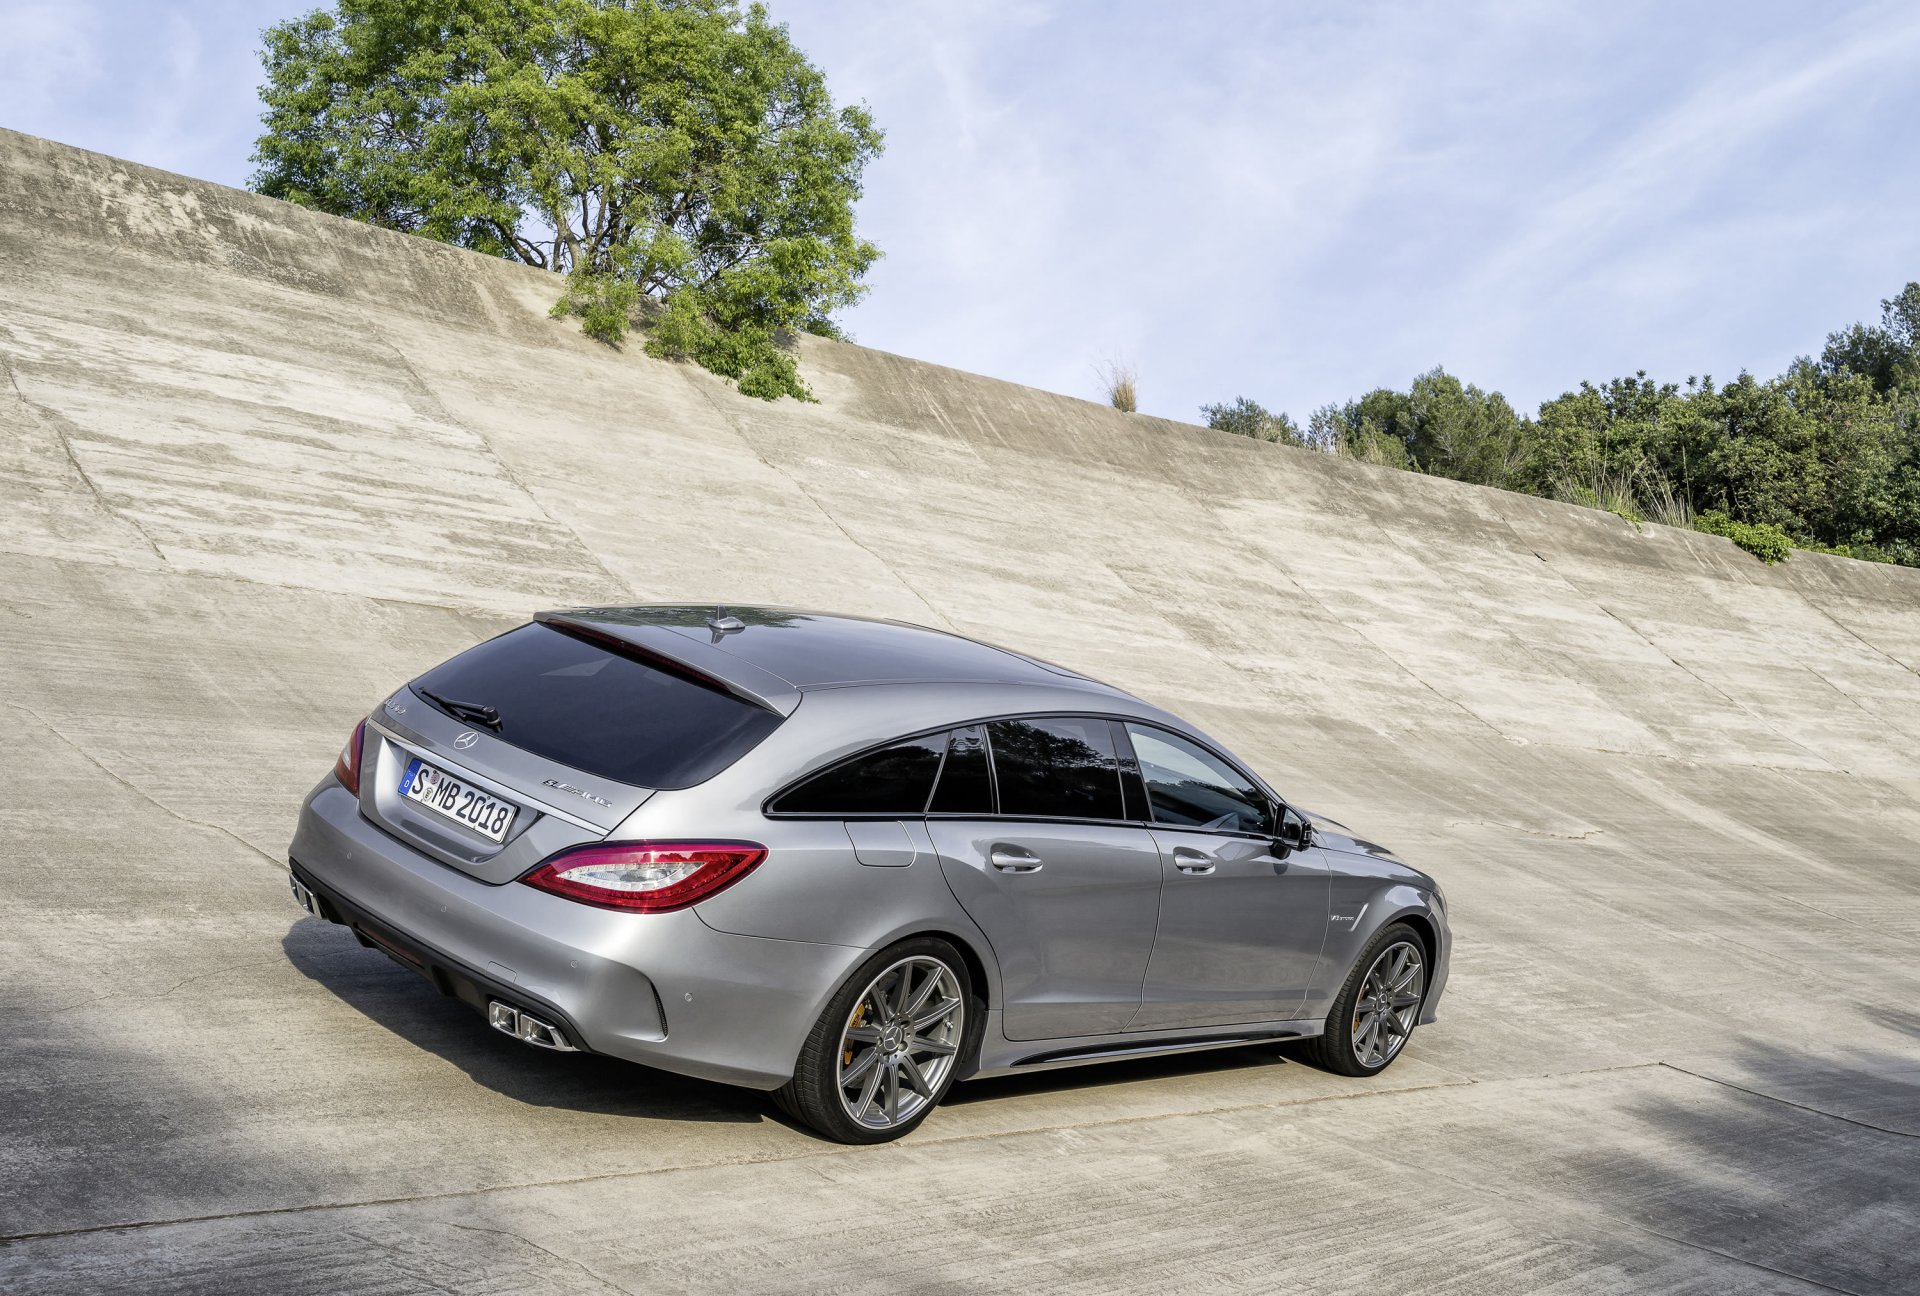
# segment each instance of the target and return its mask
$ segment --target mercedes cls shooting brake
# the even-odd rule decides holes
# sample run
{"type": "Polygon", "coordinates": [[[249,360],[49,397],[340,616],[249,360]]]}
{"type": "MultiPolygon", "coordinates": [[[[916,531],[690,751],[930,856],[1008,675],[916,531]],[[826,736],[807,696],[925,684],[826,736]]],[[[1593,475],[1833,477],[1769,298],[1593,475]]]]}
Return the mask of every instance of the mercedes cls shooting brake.
{"type": "Polygon", "coordinates": [[[960,1079],[1198,1049],[1297,1039],[1320,1066],[1362,1078],[1389,1066],[1434,1011],[1447,976],[1451,933],[1435,880],[1281,797],[1220,744],[1173,714],[1068,670],[958,636],[889,621],[766,608],[644,606],[555,611],[463,652],[397,691],[354,729],[335,767],[305,800],[289,854],[297,902],[476,1008],[494,1028],[541,1049],[590,1052],[771,1093],[785,1112],[837,1141],[879,1143],[914,1129],[960,1079]]]}

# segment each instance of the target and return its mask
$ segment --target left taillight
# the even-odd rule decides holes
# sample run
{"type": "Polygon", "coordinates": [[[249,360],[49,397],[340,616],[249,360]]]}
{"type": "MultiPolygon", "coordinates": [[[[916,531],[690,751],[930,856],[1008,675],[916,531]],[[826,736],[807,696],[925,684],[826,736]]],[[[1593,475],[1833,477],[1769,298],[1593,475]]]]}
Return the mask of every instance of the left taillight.
{"type": "Polygon", "coordinates": [[[334,775],[345,789],[357,796],[359,792],[363,739],[366,725],[364,720],[356,725],[351,735],[336,761],[334,775]]]}
{"type": "Polygon", "coordinates": [[[735,841],[601,843],[573,848],[551,857],[519,880],[525,884],[579,902],[627,912],[658,913],[685,908],[709,897],[746,876],[766,858],[766,848],[756,843],[735,841]]]}

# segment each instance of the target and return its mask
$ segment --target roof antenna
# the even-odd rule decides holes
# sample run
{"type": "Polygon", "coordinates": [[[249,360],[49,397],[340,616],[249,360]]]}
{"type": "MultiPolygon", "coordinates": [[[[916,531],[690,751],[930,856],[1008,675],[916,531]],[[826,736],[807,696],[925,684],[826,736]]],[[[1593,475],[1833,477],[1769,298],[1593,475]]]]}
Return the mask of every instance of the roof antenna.
{"type": "Polygon", "coordinates": [[[726,613],[724,606],[715,608],[715,613],[706,623],[711,633],[711,644],[719,644],[726,635],[739,632],[746,628],[746,623],[736,616],[726,613]]]}

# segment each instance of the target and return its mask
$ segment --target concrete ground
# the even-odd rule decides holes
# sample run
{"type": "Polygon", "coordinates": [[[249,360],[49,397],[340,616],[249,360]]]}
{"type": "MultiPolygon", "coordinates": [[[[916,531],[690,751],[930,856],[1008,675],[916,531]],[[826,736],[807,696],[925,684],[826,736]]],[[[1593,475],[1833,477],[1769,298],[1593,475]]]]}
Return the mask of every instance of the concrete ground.
{"type": "Polygon", "coordinates": [[[534,272],[2,131],[0,136],[0,1007],[0,1291],[421,1292],[1041,1290],[1920,1292],[1920,572],[1803,554],[1770,569],[1719,539],[1227,437],[855,348],[809,341],[803,363],[819,404],[752,402],[702,372],[600,347],[545,314],[555,284],[534,272]],[[982,636],[1087,670],[1199,719],[1301,800],[1388,842],[1444,879],[1459,944],[1441,1018],[1377,1081],[1336,1079],[1267,1048],[972,1083],[902,1144],[847,1150],[784,1123],[759,1095],[518,1045],[287,899],[282,861],[294,811],[361,713],[408,675],[545,605],[656,598],[766,600],[901,617],[982,636]]]}

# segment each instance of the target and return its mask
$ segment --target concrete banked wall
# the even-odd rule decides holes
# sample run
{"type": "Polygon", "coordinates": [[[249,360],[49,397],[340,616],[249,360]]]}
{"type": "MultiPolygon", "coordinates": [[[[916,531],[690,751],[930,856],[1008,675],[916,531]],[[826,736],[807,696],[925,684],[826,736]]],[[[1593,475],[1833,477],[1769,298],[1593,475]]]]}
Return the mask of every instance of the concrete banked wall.
{"type": "MultiPolygon", "coordinates": [[[[205,888],[265,894],[297,804],[359,714],[399,679],[542,606],[661,599],[767,601],[903,618],[989,639],[1085,670],[1196,718],[1301,800],[1391,844],[1445,880],[1459,937],[1451,997],[1402,1072],[1483,1079],[1690,1060],[1805,1102],[1872,1103],[1858,1076],[1910,1071],[1920,964],[1896,953],[1920,936],[1920,571],[1800,554],[1771,569],[1720,539],[1237,438],[846,345],[806,341],[803,368],[819,404],[747,400],[699,369],[611,351],[547,316],[556,281],[538,272],[20,135],[0,132],[0,619],[10,860],[0,890],[43,936],[0,955],[6,994],[40,1004],[134,969],[155,986],[200,974],[193,947],[273,960],[205,888]],[[85,805],[89,853],[139,853],[138,898],[106,904],[102,879],[19,867],[75,848],[70,805],[85,805]],[[169,911],[171,938],[100,915],[124,902],[169,911]],[[1797,1063],[1786,1042],[1849,1057],[1844,1073],[1797,1063]]],[[[132,1053],[163,1048],[167,1004],[146,1024],[98,1028],[132,1053]]]]}

